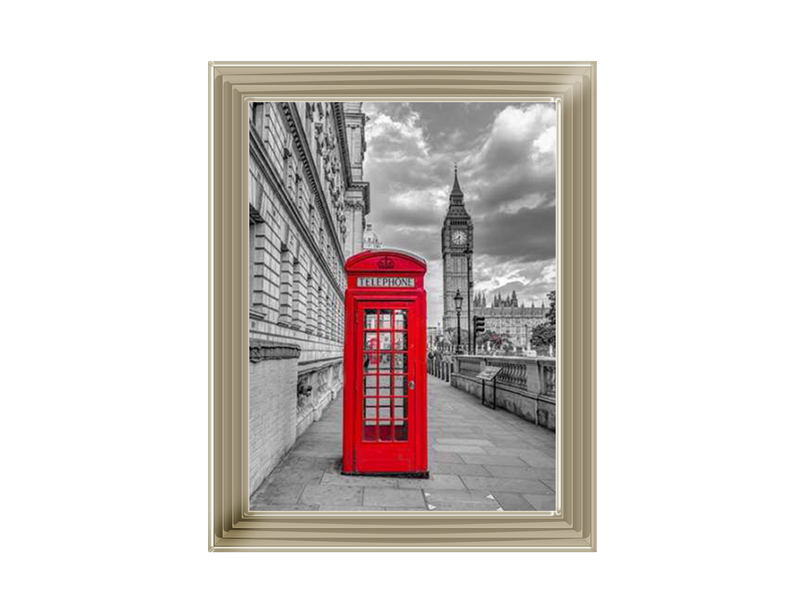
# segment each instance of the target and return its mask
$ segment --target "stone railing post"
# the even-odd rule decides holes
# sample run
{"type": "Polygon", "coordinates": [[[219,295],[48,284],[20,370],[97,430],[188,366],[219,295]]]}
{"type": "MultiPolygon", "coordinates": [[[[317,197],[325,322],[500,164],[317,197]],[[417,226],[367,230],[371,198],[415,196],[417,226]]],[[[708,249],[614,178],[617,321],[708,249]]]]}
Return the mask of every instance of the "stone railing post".
{"type": "Polygon", "coordinates": [[[534,362],[528,363],[526,371],[527,386],[527,390],[536,394],[541,393],[541,385],[542,381],[541,376],[541,369],[538,361],[534,362]]]}
{"type": "Polygon", "coordinates": [[[537,390],[538,394],[555,399],[555,382],[556,378],[555,367],[555,359],[539,359],[537,364],[539,369],[539,389],[537,390]]]}

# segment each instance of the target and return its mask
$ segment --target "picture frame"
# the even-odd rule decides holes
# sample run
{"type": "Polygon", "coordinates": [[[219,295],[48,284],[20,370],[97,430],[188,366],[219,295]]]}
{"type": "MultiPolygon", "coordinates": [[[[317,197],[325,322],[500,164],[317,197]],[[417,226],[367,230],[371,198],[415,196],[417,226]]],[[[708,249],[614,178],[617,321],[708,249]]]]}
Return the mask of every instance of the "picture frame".
{"type": "Polygon", "coordinates": [[[210,551],[596,551],[596,62],[283,62],[209,62],[209,498],[208,545],[210,551]],[[248,298],[245,285],[248,278],[248,102],[302,99],[410,101],[555,101],[557,109],[557,272],[558,324],[556,512],[338,512],[248,511],[248,298]]]}

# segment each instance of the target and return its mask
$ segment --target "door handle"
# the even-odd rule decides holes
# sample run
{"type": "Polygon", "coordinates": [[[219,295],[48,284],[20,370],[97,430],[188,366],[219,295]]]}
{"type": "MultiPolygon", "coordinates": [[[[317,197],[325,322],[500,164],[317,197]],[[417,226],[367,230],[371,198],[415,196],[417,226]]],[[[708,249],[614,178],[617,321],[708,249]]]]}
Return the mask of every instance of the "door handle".
{"type": "Polygon", "coordinates": [[[415,388],[415,381],[413,380],[412,379],[409,383],[409,388],[410,390],[414,390],[415,388]]]}

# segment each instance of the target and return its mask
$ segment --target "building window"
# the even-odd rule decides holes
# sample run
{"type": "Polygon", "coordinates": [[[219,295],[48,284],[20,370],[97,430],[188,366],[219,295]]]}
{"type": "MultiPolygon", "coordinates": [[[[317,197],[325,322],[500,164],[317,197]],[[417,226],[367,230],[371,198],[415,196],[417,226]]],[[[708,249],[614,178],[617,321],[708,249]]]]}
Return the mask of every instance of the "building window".
{"type": "Polygon", "coordinates": [[[316,332],[318,336],[323,336],[325,331],[324,310],[326,306],[326,301],[323,288],[319,285],[318,290],[318,306],[316,326],[316,332]]]}
{"type": "Polygon", "coordinates": [[[256,223],[252,217],[249,222],[249,279],[248,283],[249,291],[249,299],[250,307],[253,307],[254,303],[254,293],[257,288],[256,286],[255,279],[256,256],[257,252],[256,242],[257,238],[256,234],[257,230],[256,223]]]}
{"type": "Polygon", "coordinates": [[[292,296],[293,260],[289,249],[285,248],[281,253],[280,258],[280,281],[279,304],[279,316],[278,323],[282,326],[290,326],[292,321],[292,296]]]}
{"type": "Polygon", "coordinates": [[[297,258],[293,265],[293,283],[291,309],[292,311],[292,327],[301,330],[305,327],[306,301],[306,292],[303,291],[304,285],[301,264],[297,258]]]}
{"type": "Polygon", "coordinates": [[[308,299],[307,310],[306,331],[309,333],[313,333],[316,328],[315,321],[317,306],[317,289],[314,282],[312,271],[309,271],[307,278],[307,293],[308,299]]]}

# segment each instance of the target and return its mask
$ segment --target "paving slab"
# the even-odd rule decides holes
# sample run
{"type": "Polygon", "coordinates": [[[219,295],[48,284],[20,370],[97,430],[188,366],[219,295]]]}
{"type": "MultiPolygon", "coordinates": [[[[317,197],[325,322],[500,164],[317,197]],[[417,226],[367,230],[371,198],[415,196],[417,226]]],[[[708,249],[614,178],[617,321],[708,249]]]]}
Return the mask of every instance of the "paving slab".
{"type": "Polygon", "coordinates": [[[432,512],[455,511],[503,511],[502,507],[495,501],[490,500],[485,502],[467,502],[461,501],[451,502],[447,502],[436,504],[428,504],[428,511],[432,512]]]}
{"type": "Polygon", "coordinates": [[[464,482],[468,489],[507,492],[543,494],[548,494],[553,491],[539,480],[523,479],[505,478],[465,476],[461,478],[464,482]]]}
{"type": "Polygon", "coordinates": [[[341,461],[340,457],[319,457],[295,456],[288,454],[274,471],[277,472],[286,469],[321,469],[325,471],[336,471],[340,467],[341,461]]]}
{"type": "Polygon", "coordinates": [[[517,455],[531,467],[542,469],[549,469],[555,472],[556,461],[555,457],[543,453],[538,452],[529,454],[525,453],[517,455]]]}
{"type": "Polygon", "coordinates": [[[438,452],[447,452],[464,453],[483,454],[484,452],[484,448],[477,446],[455,445],[437,443],[433,447],[434,450],[438,452]]]}
{"type": "Polygon", "coordinates": [[[432,474],[429,479],[398,479],[398,487],[404,489],[415,489],[427,491],[440,490],[464,490],[466,489],[462,481],[457,475],[437,474],[432,474]]]}
{"type": "Polygon", "coordinates": [[[365,489],[364,500],[364,504],[368,505],[388,507],[415,507],[420,506],[424,509],[424,499],[421,490],[412,490],[385,488],[381,488],[375,489],[365,489]]]}
{"type": "Polygon", "coordinates": [[[443,462],[458,463],[464,462],[460,455],[458,453],[448,452],[442,452],[434,451],[431,449],[428,453],[428,457],[430,462],[434,462],[441,463],[443,462]]]}
{"type": "Polygon", "coordinates": [[[454,437],[442,437],[438,434],[435,434],[437,445],[447,445],[470,446],[478,447],[493,446],[492,442],[487,439],[456,438],[454,437]]]}
{"type": "Polygon", "coordinates": [[[393,488],[397,487],[397,478],[374,476],[357,476],[345,475],[337,473],[325,473],[321,481],[321,485],[350,486],[360,486],[368,488],[393,488]]]}
{"type": "Polygon", "coordinates": [[[492,477],[523,479],[537,481],[541,479],[554,476],[554,470],[548,472],[544,469],[540,469],[527,466],[517,467],[497,465],[490,465],[485,467],[492,477]]]}
{"type": "Polygon", "coordinates": [[[478,511],[495,511],[501,508],[500,504],[490,493],[484,492],[472,492],[443,491],[439,492],[426,493],[425,498],[428,510],[433,511],[448,511],[455,510],[478,511]]]}
{"type": "Polygon", "coordinates": [[[384,511],[385,507],[371,506],[342,505],[333,505],[321,504],[318,509],[320,511],[384,511]]]}
{"type": "Polygon", "coordinates": [[[461,491],[449,490],[447,491],[441,491],[425,492],[425,499],[431,503],[456,502],[483,502],[495,499],[488,490],[467,490],[461,491]]]}
{"type": "Polygon", "coordinates": [[[307,485],[301,494],[300,503],[305,504],[331,505],[342,506],[361,506],[364,504],[363,497],[364,488],[360,487],[337,486],[327,485],[307,485]]]}
{"type": "Polygon", "coordinates": [[[325,472],[325,469],[307,468],[285,468],[274,472],[267,478],[267,484],[315,484],[320,483],[325,472]]]}
{"type": "Polygon", "coordinates": [[[528,501],[523,494],[506,492],[492,492],[492,494],[505,511],[531,511],[535,509],[528,501]]]}
{"type": "Polygon", "coordinates": [[[250,507],[250,511],[318,511],[319,509],[318,505],[287,504],[261,504],[252,502],[250,507]]]}
{"type": "Polygon", "coordinates": [[[306,487],[305,484],[286,484],[266,484],[255,492],[251,499],[250,507],[254,509],[253,504],[261,504],[266,505],[287,503],[288,504],[294,504],[298,502],[302,490],[306,487]]]}
{"type": "Polygon", "coordinates": [[[555,511],[555,495],[539,495],[527,493],[523,493],[523,497],[532,505],[535,510],[544,511],[555,511]]]}
{"type": "Polygon", "coordinates": [[[494,465],[523,466],[522,467],[528,466],[525,461],[516,456],[507,455],[485,454],[460,454],[461,458],[467,463],[471,464],[494,465]]]}
{"type": "Polygon", "coordinates": [[[442,474],[449,475],[461,475],[492,476],[484,466],[462,463],[431,463],[430,466],[431,475],[438,475],[442,474]]]}

